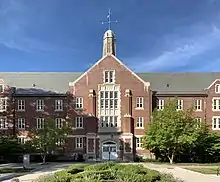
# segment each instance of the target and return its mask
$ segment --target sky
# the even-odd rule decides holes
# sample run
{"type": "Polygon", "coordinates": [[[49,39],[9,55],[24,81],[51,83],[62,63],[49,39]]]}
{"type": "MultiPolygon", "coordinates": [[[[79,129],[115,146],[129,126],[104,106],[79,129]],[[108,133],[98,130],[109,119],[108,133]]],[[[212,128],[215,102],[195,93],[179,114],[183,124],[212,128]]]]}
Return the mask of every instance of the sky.
{"type": "Polygon", "coordinates": [[[107,20],[108,9],[110,8],[112,12],[112,20],[118,20],[118,24],[112,24],[112,30],[115,32],[117,41],[117,57],[135,72],[197,72],[220,71],[220,0],[110,0],[4,0],[0,0],[0,71],[20,72],[29,71],[81,72],[85,71],[93,64],[101,58],[102,50],[102,40],[104,32],[108,29],[108,25],[102,25],[101,22],[107,20]]]}

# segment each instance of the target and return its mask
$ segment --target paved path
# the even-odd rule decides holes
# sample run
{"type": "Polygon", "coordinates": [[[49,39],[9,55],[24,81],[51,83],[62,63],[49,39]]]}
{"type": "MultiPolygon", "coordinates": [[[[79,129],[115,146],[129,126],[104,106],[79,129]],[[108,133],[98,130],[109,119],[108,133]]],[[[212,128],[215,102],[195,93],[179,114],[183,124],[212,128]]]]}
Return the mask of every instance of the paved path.
{"type": "MultiPolygon", "coordinates": [[[[207,175],[195,172],[181,168],[176,166],[164,165],[159,165],[147,163],[148,164],[143,163],[143,165],[151,169],[157,170],[157,171],[165,173],[169,173],[173,175],[175,177],[184,181],[185,182],[197,182],[195,181],[202,182],[220,182],[220,176],[212,175],[207,175]]],[[[186,165],[185,167],[187,167],[186,165]]]]}
{"type": "MultiPolygon", "coordinates": [[[[73,163],[52,163],[48,165],[43,166],[45,167],[44,168],[39,170],[35,172],[30,173],[32,174],[27,174],[23,176],[18,177],[18,178],[20,181],[21,182],[31,182],[36,179],[40,176],[53,173],[57,171],[62,170],[67,168],[71,165],[73,165],[73,163]]],[[[11,178],[10,180],[1,181],[4,182],[11,182],[11,178]]]]}

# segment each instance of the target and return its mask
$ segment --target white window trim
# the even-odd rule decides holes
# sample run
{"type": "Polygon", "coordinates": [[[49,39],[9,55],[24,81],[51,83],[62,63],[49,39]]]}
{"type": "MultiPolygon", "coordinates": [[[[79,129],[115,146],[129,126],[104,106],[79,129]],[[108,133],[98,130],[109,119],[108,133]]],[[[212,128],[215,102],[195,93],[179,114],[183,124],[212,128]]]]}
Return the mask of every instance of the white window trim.
{"type": "Polygon", "coordinates": [[[195,111],[202,111],[202,99],[195,99],[195,111]],[[197,109],[198,106],[200,106],[200,109],[197,109]]]}
{"type": "Polygon", "coordinates": [[[7,97],[4,97],[0,98],[0,112],[4,112],[7,111],[7,102],[8,98],[7,97]],[[3,109],[4,104],[3,103],[5,99],[5,108],[3,109]]]}
{"type": "Polygon", "coordinates": [[[44,118],[36,118],[36,128],[39,129],[43,129],[44,127],[44,118]],[[39,128],[38,125],[38,123],[39,121],[43,123],[42,126],[43,124],[43,126],[39,128]]]}
{"type": "Polygon", "coordinates": [[[157,102],[157,110],[163,110],[164,108],[164,103],[165,103],[164,99],[158,99],[157,102]]]}
{"type": "Polygon", "coordinates": [[[44,105],[44,100],[43,99],[40,99],[36,100],[36,111],[44,111],[45,103],[44,105]],[[38,109],[38,106],[42,106],[42,109],[38,109]],[[41,104],[39,104],[40,101],[41,104]]]}
{"type": "Polygon", "coordinates": [[[17,136],[18,142],[18,143],[23,144],[25,144],[27,140],[26,136],[17,136]],[[20,140],[24,142],[20,142],[19,143],[20,139],[21,139],[23,140],[20,140]]]}
{"type": "Polygon", "coordinates": [[[220,84],[215,84],[215,93],[220,93],[220,84]],[[218,86],[218,90],[217,88],[218,86]]]}
{"type": "Polygon", "coordinates": [[[75,128],[78,129],[83,129],[84,127],[84,118],[80,116],[76,116],[78,117],[75,117],[75,128]],[[79,122],[83,123],[82,124],[82,126],[78,126],[79,122]]]}
{"type": "Polygon", "coordinates": [[[18,109],[17,107],[18,111],[25,111],[25,100],[18,100],[18,104],[17,102],[18,106],[18,109]]]}
{"type": "MultiPolygon", "coordinates": [[[[136,142],[136,146],[135,146],[137,150],[145,150],[141,147],[137,147],[137,139],[136,139],[135,144],[136,142]]],[[[140,139],[144,136],[142,135],[135,135],[135,138],[140,138],[138,139],[142,140],[140,139]]],[[[142,144],[142,142],[139,143],[142,144]]]]}
{"type": "Polygon", "coordinates": [[[138,110],[143,110],[144,108],[144,97],[136,97],[135,104],[135,109],[138,110]],[[138,106],[138,105],[142,104],[142,107],[138,106]]]}
{"type": "Polygon", "coordinates": [[[144,117],[137,117],[136,122],[136,127],[134,128],[139,129],[144,129],[144,117]],[[142,120],[142,124],[141,125],[143,126],[139,127],[141,126],[137,126],[139,122],[138,123],[139,120],[139,118],[141,122],[142,120]]]}
{"type": "Polygon", "coordinates": [[[8,128],[7,117],[0,117],[0,126],[0,130],[7,130],[8,128]],[[1,127],[2,125],[1,120],[4,119],[5,123],[5,128],[3,128],[1,127]]]}
{"type": "Polygon", "coordinates": [[[220,116],[213,116],[212,119],[212,130],[220,130],[219,123],[220,125],[220,116]],[[214,119],[217,119],[216,126],[216,128],[214,128],[214,119]]]}
{"type": "Polygon", "coordinates": [[[26,127],[25,118],[18,118],[18,122],[17,120],[18,124],[17,126],[19,130],[25,130],[26,127]],[[19,126],[23,126],[24,124],[24,129],[23,127],[19,127],[19,126]],[[22,123],[23,121],[24,123],[25,124],[22,123]],[[21,123],[20,124],[20,122],[21,122],[21,123]]]}
{"type": "MultiPolygon", "coordinates": [[[[121,128],[121,106],[120,108],[121,102],[121,98],[120,85],[108,84],[110,85],[104,84],[100,85],[99,84],[98,101],[98,111],[99,125],[99,129],[107,128],[111,129],[112,128],[114,129],[117,128],[119,132],[121,128]],[[107,92],[112,91],[117,92],[117,108],[113,106],[113,108],[105,107],[105,104],[104,107],[101,107],[101,91],[107,92]],[[114,120],[114,118],[113,117],[113,122],[114,126],[112,127],[106,127],[106,123],[101,121],[103,116],[105,120],[105,117],[111,117],[109,116],[116,117],[117,117],[117,127],[115,127],[114,120]],[[103,122],[103,127],[102,125],[103,122]]],[[[110,118],[107,120],[110,121],[110,118]]]]}
{"type": "Polygon", "coordinates": [[[220,97],[213,97],[212,100],[212,111],[220,111],[219,104],[220,106],[220,97]],[[217,100],[216,107],[216,109],[214,109],[214,100],[217,100]]]}
{"type": "Polygon", "coordinates": [[[55,111],[63,111],[63,100],[62,99],[59,99],[55,100],[55,111]],[[60,105],[59,103],[60,101],[60,105]]]}
{"type": "Polygon", "coordinates": [[[56,118],[55,120],[56,128],[61,129],[63,126],[63,119],[61,118],[56,118]]]}
{"type": "Polygon", "coordinates": [[[182,99],[178,99],[177,102],[177,111],[182,110],[183,110],[183,100],[182,99]],[[180,107],[181,105],[181,109],[180,107]]]}
{"type": "Polygon", "coordinates": [[[83,97],[76,97],[76,101],[75,105],[76,107],[74,108],[79,109],[83,109],[83,107],[84,103],[83,105],[84,100],[83,97]],[[78,107],[79,106],[81,107],[78,107]]]}
{"type": "Polygon", "coordinates": [[[115,70],[104,70],[103,73],[103,83],[106,84],[115,84],[115,70]],[[110,82],[110,78],[110,77],[109,72],[113,72],[113,74],[112,77],[113,75],[112,82],[110,82]],[[109,80],[107,83],[106,80],[105,73],[108,72],[108,80],[109,80]]]}
{"type": "Polygon", "coordinates": [[[56,140],[56,145],[57,147],[61,147],[65,144],[65,140],[61,138],[60,138],[56,140]]]}
{"type": "Polygon", "coordinates": [[[78,149],[82,149],[83,147],[84,137],[75,137],[75,148],[78,149]],[[76,140],[78,140],[81,142],[79,144],[81,145],[78,145],[78,141],[76,140]],[[82,143],[81,141],[82,140],[82,143]]]}

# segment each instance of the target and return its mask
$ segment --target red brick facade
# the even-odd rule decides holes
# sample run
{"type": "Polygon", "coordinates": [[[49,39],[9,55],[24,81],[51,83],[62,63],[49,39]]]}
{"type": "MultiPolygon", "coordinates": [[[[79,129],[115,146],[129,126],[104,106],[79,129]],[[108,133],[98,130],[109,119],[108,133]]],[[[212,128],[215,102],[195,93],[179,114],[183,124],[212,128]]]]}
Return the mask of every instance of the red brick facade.
{"type": "MultiPolygon", "coordinates": [[[[72,119],[72,132],[68,138],[65,149],[65,155],[71,155],[78,153],[83,153],[87,159],[116,160],[133,160],[136,154],[147,155],[148,159],[154,157],[150,152],[141,148],[141,138],[144,134],[146,125],[150,122],[151,115],[153,110],[158,107],[158,109],[162,108],[169,98],[178,97],[180,109],[185,109],[194,105],[197,101],[197,110],[195,110],[195,116],[199,118],[204,119],[210,124],[210,129],[220,130],[220,86],[219,87],[219,92],[216,92],[216,87],[220,82],[219,80],[210,82],[208,88],[203,88],[202,93],[176,92],[159,92],[151,87],[152,82],[137,75],[128,68],[117,58],[111,54],[107,54],[95,64],[86,72],[79,77],[73,79],[69,86],[68,94],[57,94],[45,92],[31,93],[37,89],[32,89],[28,92],[18,92],[19,88],[16,89],[15,94],[13,94],[13,88],[4,84],[4,80],[0,80],[0,87],[1,83],[5,87],[0,94],[2,98],[7,98],[7,109],[0,111],[0,131],[2,135],[9,134],[15,134],[19,137],[25,137],[29,129],[38,127],[37,119],[49,116],[54,118],[55,120],[60,118],[65,119],[68,117],[72,119]],[[214,123],[213,117],[218,118],[214,123]],[[4,119],[7,118],[6,123],[4,119]]],[[[1,100],[1,107],[5,104],[1,100]]]]}

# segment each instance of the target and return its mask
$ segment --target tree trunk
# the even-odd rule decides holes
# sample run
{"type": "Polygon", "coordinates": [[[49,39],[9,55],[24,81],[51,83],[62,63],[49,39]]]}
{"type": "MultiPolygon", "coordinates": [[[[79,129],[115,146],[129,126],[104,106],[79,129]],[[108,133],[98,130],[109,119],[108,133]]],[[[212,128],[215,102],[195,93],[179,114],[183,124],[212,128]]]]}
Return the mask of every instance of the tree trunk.
{"type": "Polygon", "coordinates": [[[46,154],[42,155],[43,164],[47,163],[46,162],[46,155],[44,155],[46,154]]]}
{"type": "Polygon", "coordinates": [[[168,157],[171,165],[172,163],[173,165],[174,154],[173,152],[170,157],[168,154],[168,157]]]}

